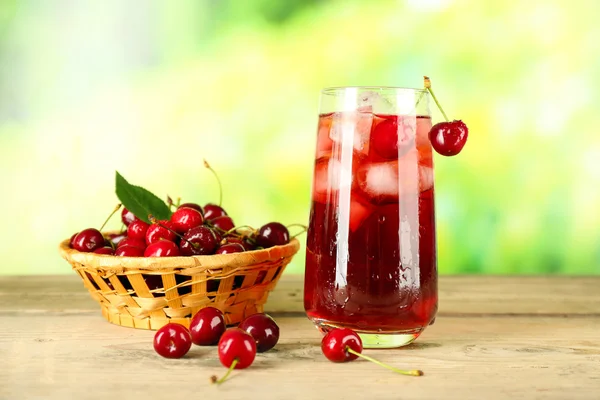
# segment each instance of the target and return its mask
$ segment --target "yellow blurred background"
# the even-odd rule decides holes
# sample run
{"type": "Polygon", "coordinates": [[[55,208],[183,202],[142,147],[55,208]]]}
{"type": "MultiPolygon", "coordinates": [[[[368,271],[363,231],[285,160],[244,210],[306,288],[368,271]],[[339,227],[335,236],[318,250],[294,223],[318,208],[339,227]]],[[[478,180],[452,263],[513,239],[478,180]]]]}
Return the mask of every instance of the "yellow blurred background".
{"type": "MultiPolygon", "coordinates": [[[[99,227],[118,201],[114,193],[114,171],[160,195],[202,203],[218,201],[217,183],[201,163],[205,157],[218,172],[224,185],[224,206],[236,223],[257,226],[275,220],[285,224],[307,223],[320,89],[327,86],[370,85],[421,87],[423,75],[430,75],[437,95],[451,118],[462,118],[470,128],[469,142],[459,157],[435,159],[440,273],[556,273],[595,274],[600,272],[600,145],[598,105],[600,101],[600,26],[597,21],[600,3],[592,0],[530,0],[526,1],[428,0],[343,1],[339,0],[178,0],[36,1],[2,0],[0,8],[0,167],[2,226],[0,274],[71,274],[70,266],[58,256],[57,243],[85,227],[99,227]]],[[[302,273],[304,266],[304,247],[285,273],[302,273]]],[[[433,110],[434,121],[442,120],[438,110],[433,110]]],[[[118,217],[109,226],[119,228],[118,217]]]]}

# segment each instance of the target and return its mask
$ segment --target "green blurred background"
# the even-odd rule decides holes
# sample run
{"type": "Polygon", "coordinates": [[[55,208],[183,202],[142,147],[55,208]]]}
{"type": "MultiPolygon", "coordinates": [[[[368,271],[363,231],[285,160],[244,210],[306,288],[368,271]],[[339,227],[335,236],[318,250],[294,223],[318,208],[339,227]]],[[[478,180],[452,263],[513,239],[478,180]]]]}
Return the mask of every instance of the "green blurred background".
{"type": "MultiPolygon", "coordinates": [[[[379,85],[422,87],[422,75],[429,75],[442,103],[451,117],[464,119],[471,129],[468,145],[457,158],[436,157],[436,185],[440,273],[455,273],[600,273],[600,132],[600,89],[599,2],[592,0],[465,1],[457,0],[353,1],[317,0],[37,1],[0,0],[0,167],[2,226],[0,274],[69,274],[70,266],[57,255],[58,242],[85,227],[98,227],[117,202],[114,192],[114,173],[117,169],[131,182],[146,187],[159,195],[203,203],[218,200],[217,184],[201,162],[205,157],[220,174],[224,187],[224,205],[237,223],[257,226],[275,219],[287,224],[307,222],[320,88],[328,86],[379,85]]],[[[286,273],[302,273],[304,264],[303,248],[286,273]]],[[[119,228],[118,218],[113,219],[110,227],[119,228]]],[[[442,118],[434,109],[434,120],[442,118]]]]}

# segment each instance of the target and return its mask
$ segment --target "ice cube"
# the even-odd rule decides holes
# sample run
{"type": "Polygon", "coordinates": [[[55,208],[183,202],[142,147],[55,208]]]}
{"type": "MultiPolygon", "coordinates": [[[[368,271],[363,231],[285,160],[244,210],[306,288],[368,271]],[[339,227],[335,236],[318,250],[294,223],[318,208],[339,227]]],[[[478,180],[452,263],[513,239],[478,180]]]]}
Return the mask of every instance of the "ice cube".
{"type": "Polygon", "coordinates": [[[358,105],[359,109],[370,109],[373,113],[382,114],[396,114],[396,108],[392,102],[388,99],[383,96],[379,93],[374,91],[367,91],[360,94],[358,101],[358,105]]]}
{"type": "Polygon", "coordinates": [[[425,165],[419,164],[419,190],[422,192],[432,188],[434,183],[433,168],[429,166],[425,165]]]}
{"type": "Polygon", "coordinates": [[[417,163],[417,153],[414,149],[405,156],[396,161],[369,164],[361,166],[356,173],[356,180],[359,188],[368,196],[370,201],[375,203],[397,199],[401,196],[409,194],[415,194],[432,188],[434,180],[433,175],[433,170],[430,166],[417,163]]]}
{"type": "Polygon", "coordinates": [[[338,159],[331,157],[323,157],[316,162],[313,180],[313,200],[324,203],[331,201],[331,196],[336,194],[342,188],[349,188],[351,184],[351,179],[352,173],[351,166],[347,167],[342,166],[342,164],[338,159]]]}
{"type": "Polygon", "coordinates": [[[333,142],[330,138],[329,135],[331,127],[332,116],[320,118],[319,124],[317,142],[317,158],[321,157],[332,150],[333,142]]]}
{"type": "Polygon", "coordinates": [[[373,115],[371,112],[355,111],[350,112],[334,113],[330,134],[330,139],[339,144],[344,148],[352,148],[360,154],[367,155],[369,151],[369,145],[371,129],[373,122],[373,115]]]}
{"type": "Polygon", "coordinates": [[[378,163],[365,165],[358,170],[357,175],[357,181],[360,188],[369,198],[374,200],[392,197],[398,197],[399,191],[398,168],[398,161],[378,163]]]}

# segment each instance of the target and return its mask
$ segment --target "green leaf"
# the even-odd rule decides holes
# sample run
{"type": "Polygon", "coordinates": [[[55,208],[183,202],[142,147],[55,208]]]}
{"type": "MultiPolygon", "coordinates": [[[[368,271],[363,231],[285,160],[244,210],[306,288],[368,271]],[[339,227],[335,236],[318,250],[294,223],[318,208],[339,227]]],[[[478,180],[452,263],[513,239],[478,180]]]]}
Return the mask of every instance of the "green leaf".
{"type": "Polygon", "coordinates": [[[117,170],[116,175],[116,194],[123,206],[133,213],[136,217],[145,222],[150,223],[148,216],[151,214],[159,220],[166,220],[170,218],[171,212],[168,206],[158,197],[147,190],[139,186],[131,185],[117,170]]]}

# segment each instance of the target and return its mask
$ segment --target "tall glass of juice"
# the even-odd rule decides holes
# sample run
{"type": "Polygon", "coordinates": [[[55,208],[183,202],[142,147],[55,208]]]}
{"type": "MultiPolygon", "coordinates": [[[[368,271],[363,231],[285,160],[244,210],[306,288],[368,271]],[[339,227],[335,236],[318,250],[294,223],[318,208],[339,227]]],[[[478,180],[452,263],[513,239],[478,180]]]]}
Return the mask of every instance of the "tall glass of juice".
{"type": "Polygon", "coordinates": [[[324,89],[321,93],[309,226],[307,239],[304,298],[306,314],[323,333],[337,326],[351,328],[359,334],[366,348],[387,348],[404,346],[412,342],[434,321],[437,309],[437,269],[432,148],[427,135],[432,125],[429,109],[429,95],[426,90],[390,87],[341,87],[324,89]]]}

